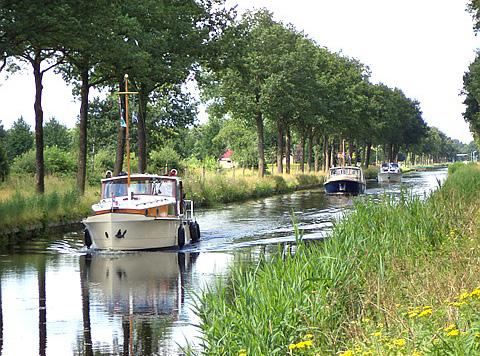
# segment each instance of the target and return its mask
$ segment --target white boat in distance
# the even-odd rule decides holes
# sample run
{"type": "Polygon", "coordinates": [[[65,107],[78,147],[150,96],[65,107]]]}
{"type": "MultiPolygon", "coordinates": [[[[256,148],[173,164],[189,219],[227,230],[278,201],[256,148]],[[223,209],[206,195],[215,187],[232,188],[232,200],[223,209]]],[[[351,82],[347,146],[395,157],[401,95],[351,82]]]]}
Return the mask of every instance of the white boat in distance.
{"type": "Polygon", "coordinates": [[[330,168],[328,177],[324,185],[325,190],[327,194],[335,194],[356,195],[364,193],[366,186],[366,182],[361,168],[352,166],[342,166],[338,167],[334,167],[330,168]]]}
{"type": "Polygon", "coordinates": [[[101,201],[91,206],[94,214],[81,222],[86,226],[85,235],[85,243],[88,248],[93,244],[97,249],[120,250],[130,250],[157,249],[169,247],[180,247],[189,242],[197,242],[200,238],[200,231],[198,223],[194,219],[193,201],[184,199],[182,180],[174,174],[177,172],[173,170],[172,176],[164,176],[145,174],[134,174],[130,176],[120,176],[102,179],[101,201]]]}
{"type": "Polygon", "coordinates": [[[380,168],[377,178],[378,182],[383,183],[400,183],[402,175],[399,164],[395,162],[391,162],[387,163],[383,163],[380,168]]]}

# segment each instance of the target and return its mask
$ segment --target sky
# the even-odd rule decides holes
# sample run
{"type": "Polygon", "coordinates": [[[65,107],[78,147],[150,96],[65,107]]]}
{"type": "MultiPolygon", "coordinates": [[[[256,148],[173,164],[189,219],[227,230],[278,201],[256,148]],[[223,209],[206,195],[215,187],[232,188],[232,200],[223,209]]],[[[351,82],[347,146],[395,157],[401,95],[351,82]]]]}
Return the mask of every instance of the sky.
{"type": "MultiPolygon", "coordinates": [[[[370,68],[372,74],[371,81],[402,89],[408,97],[419,101],[425,121],[430,125],[438,128],[450,137],[467,143],[473,140],[467,124],[462,117],[464,109],[461,93],[463,74],[474,59],[476,49],[480,47],[480,37],[474,37],[472,17],[465,11],[467,0],[274,0],[226,0],[229,6],[237,5],[240,13],[248,9],[264,7],[272,11],[276,20],[292,24],[319,44],[331,50],[357,59],[370,68]]],[[[0,119],[6,129],[19,117],[23,116],[29,124],[34,125],[34,84],[30,67],[6,78],[4,73],[0,74],[0,119]]],[[[79,111],[79,103],[73,99],[70,88],[64,84],[62,79],[50,71],[45,74],[43,104],[45,120],[53,116],[69,127],[74,127],[79,111]]]]}

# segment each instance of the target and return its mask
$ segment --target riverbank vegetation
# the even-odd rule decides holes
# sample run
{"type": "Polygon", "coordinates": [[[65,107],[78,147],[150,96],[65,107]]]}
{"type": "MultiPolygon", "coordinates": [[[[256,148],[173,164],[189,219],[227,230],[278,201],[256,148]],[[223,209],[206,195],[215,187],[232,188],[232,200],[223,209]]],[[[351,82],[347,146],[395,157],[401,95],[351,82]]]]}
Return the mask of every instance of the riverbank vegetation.
{"type": "MultiPolygon", "coordinates": [[[[6,181],[0,184],[0,235],[31,230],[40,230],[51,225],[58,225],[76,223],[91,213],[91,205],[100,199],[99,181],[96,185],[89,185],[84,195],[80,195],[76,189],[74,177],[50,175],[46,177],[47,189],[43,195],[36,194],[33,175],[11,175],[6,181]]],[[[291,192],[295,190],[320,187],[324,180],[324,175],[305,174],[291,175],[270,175],[260,178],[256,172],[247,170],[210,171],[197,168],[190,168],[184,179],[185,191],[188,199],[192,199],[196,207],[204,207],[222,203],[235,202],[291,192]]]]}
{"type": "Polygon", "coordinates": [[[367,198],[356,200],[355,209],[348,217],[335,225],[330,238],[320,243],[306,243],[301,240],[301,233],[297,231],[297,244],[294,254],[285,256],[280,250],[272,257],[260,257],[258,263],[234,266],[229,276],[201,297],[197,308],[200,317],[204,351],[209,354],[245,355],[270,354],[313,355],[317,354],[376,355],[471,354],[480,352],[478,315],[473,312],[480,301],[478,288],[480,284],[477,252],[478,248],[480,208],[480,167],[473,165],[457,165],[452,171],[444,185],[425,201],[405,192],[399,197],[386,196],[379,202],[367,198]]]}

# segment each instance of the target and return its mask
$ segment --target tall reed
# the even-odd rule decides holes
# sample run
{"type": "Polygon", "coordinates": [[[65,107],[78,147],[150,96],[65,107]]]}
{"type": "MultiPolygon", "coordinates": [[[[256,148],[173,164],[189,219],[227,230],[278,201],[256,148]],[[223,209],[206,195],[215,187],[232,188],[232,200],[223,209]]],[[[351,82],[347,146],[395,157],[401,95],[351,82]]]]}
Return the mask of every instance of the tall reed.
{"type": "Polygon", "coordinates": [[[398,300],[412,305],[436,298],[434,289],[423,295],[418,293],[418,289],[409,287],[405,281],[418,283],[416,272],[420,267],[432,277],[443,268],[432,263],[449,245],[453,231],[459,235],[471,224],[471,210],[478,206],[480,199],[480,170],[475,167],[465,167],[452,174],[443,186],[426,201],[404,193],[399,200],[386,196],[379,202],[368,199],[356,200],[356,210],[345,219],[335,225],[331,237],[320,243],[299,244],[294,255],[283,260],[280,252],[269,260],[262,257],[256,266],[235,265],[225,282],[219,282],[215,288],[207,291],[200,298],[197,308],[203,334],[202,346],[206,354],[236,355],[243,353],[250,355],[281,355],[297,352],[309,354],[334,354],[348,348],[352,340],[364,336],[364,330],[358,326],[362,319],[375,318],[379,322],[391,321],[389,317],[392,306],[398,300]]]}

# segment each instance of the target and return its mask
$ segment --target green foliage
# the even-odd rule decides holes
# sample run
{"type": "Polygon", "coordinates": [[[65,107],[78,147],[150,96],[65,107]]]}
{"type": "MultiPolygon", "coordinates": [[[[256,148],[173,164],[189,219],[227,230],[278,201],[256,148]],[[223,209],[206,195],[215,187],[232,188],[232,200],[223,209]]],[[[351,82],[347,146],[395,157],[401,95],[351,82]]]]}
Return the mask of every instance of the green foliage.
{"type": "MultiPolygon", "coordinates": [[[[45,168],[47,174],[73,174],[76,170],[76,161],[72,154],[72,153],[62,150],[55,146],[47,147],[44,152],[45,168]]],[[[19,156],[15,159],[12,165],[12,172],[23,174],[35,174],[35,150],[31,150],[19,156]]]]}
{"type": "MultiPolygon", "coordinates": [[[[287,354],[303,340],[311,340],[307,354],[335,354],[358,345],[360,340],[372,338],[374,330],[358,331],[365,326],[358,322],[369,315],[382,325],[387,320],[390,346],[402,348],[411,355],[415,347],[440,354],[452,349],[448,345],[431,342],[445,321],[441,319],[428,337],[418,334],[402,313],[402,321],[388,313],[394,307],[388,303],[394,296],[407,306],[417,302],[404,294],[412,282],[410,277],[415,277],[421,291],[426,281],[416,273],[422,262],[431,268],[434,261],[440,257],[453,241],[451,236],[461,233],[471,218],[466,214],[480,200],[480,176],[478,168],[473,166],[459,170],[450,176],[444,186],[427,201],[404,194],[398,199],[386,196],[380,202],[369,199],[356,201],[355,210],[339,223],[335,224],[331,237],[321,243],[304,244],[299,234],[294,255],[285,255],[280,247],[277,254],[267,260],[261,256],[258,262],[246,265],[236,264],[227,278],[218,281],[217,285],[203,294],[197,306],[197,312],[201,320],[200,326],[204,336],[203,351],[208,354],[238,354],[240,350],[259,355],[287,354]],[[350,340],[352,334],[359,339],[350,340]],[[397,341],[403,337],[410,340],[397,341]]],[[[432,284],[437,282],[438,275],[432,275],[432,284]]],[[[410,297],[422,299],[418,292],[410,297]]],[[[477,320],[476,314],[470,314],[473,320],[477,320]]],[[[459,273],[464,273],[461,267],[459,273]]]]}
{"type": "Polygon", "coordinates": [[[4,181],[7,177],[9,173],[9,162],[6,149],[4,147],[2,143],[0,141],[0,181],[4,181]]]}
{"type": "Polygon", "coordinates": [[[71,148],[71,140],[69,132],[66,126],[60,123],[56,118],[52,117],[44,125],[44,143],[45,147],[51,147],[55,146],[61,149],[66,151],[71,148]]]}
{"type": "Polygon", "coordinates": [[[16,229],[26,229],[40,225],[45,227],[52,222],[58,223],[71,221],[87,215],[90,210],[90,206],[91,202],[80,198],[76,190],[71,190],[62,194],[54,192],[48,194],[27,196],[17,191],[9,200],[0,202],[0,221],[2,221],[0,228],[0,234],[8,233],[16,229]]]}
{"type": "Polygon", "coordinates": [[[187,159],[183,161],[186,168],[192,169],[202,169],[204,168],[209,171],[215,171],[220,168],[218,162],[216,158],[211,156],[207,156],[202,160],[200,160],[194,157],[190,157],[187,159]]]}
{"type": "Polygon", "coordinates": [[[52,147],[47,147],[44,151],[45,166],[47,174],[65,174],[74,173],[76,170],[76,161],[72,154],[59,148],[55,146],[50,146],[52,147]]]}
{"type": "Polygon", "coordinates": [[[27,124],[23,117],[21,117],[14,122],[11,128],[7,132],[6,139],[6,146],[9,160],[12,160],[33,148],[34,141],[34,137],[29,124],[27,124]]]}
{"type": "Polygon", "coordinates": [[[180,157],[177,153],[172,147],[167,146],[157,151],[151,151],[148,163],[149,165],[149,171],[157,174],[161,174],[166,173],[172,169],[182,169],[182,166],[180,157]],[[167,172],[165,171],[166,167],[168,170],[167,172]]]}

